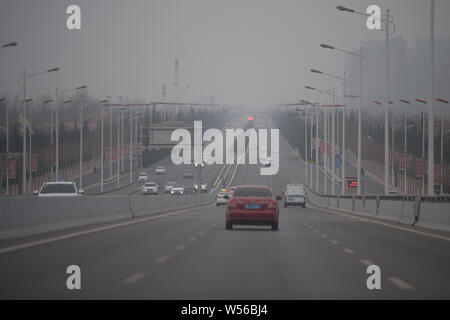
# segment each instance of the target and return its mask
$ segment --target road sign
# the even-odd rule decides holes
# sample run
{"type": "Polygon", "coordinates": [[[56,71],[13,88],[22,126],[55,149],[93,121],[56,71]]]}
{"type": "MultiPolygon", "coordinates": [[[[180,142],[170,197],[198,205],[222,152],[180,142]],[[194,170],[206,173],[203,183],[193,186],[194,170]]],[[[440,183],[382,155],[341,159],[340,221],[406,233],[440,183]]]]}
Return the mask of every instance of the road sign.
{"type": "Polygon", "coordinates": [[[338,154],[336,155],[335,156],[335,168],[339,169],[341,166],[341,159],[339,154],[338,154]]]}
{"type": "Polygon", "coordinates": [[[348,191],[352,191],[357,189],[358,185],[357,177],[346,177],[346,188],[348,191]]]}

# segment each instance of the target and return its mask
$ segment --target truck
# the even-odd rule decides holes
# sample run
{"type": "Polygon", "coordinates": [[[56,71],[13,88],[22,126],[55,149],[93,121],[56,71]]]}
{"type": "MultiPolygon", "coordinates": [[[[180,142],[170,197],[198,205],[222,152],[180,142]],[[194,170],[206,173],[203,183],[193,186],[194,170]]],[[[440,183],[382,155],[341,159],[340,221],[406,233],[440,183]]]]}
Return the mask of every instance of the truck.
{"type": "Polygon", "coordinates": [[[306,203],[305,199],[306,195],[305,188],[303,184],[287,184],[284,189],[284,208],[287,208],[289,206],[301,206],[305,209],[306,203]]]}

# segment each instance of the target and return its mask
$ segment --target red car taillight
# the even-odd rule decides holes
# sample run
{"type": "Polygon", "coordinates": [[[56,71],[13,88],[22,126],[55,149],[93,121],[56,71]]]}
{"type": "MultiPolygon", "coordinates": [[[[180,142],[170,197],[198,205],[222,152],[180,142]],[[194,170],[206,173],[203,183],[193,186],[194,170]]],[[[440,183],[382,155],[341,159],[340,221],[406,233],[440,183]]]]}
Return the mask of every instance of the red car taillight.
{"type": "Polygon", "coordinates": [[[276,209],[277,207],[277,202],[273,200],[272,200],[268,202],[267,208],[272,209],[276,209]]]}
{"type": "Polygon", "coordinates": [[[228,201],[228,207],[231,208],[236,208],[237,206],[237,204],[235,200],[231,199],[228,201]]]}

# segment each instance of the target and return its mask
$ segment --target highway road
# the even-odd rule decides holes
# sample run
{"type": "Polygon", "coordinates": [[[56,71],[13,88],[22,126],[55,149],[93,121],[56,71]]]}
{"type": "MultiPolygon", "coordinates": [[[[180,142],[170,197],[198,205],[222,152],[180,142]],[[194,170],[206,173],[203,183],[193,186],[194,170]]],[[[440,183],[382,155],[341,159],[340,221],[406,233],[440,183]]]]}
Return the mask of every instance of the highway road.
{"type": "MultiPolygon", "coordinates": [[[[5,244],[0,247],[0,299],[28,298],[51,299],[141,298],[146,299],[408,299],[450,299],[450,234],[419,230],[357,216],[318,209],[308,204],[307,208],[283,208],[280,202],[280,230],[275,232],[265,227],[237,227],[229,231],[225,230],[225,208],[211,205],[189,210],[181,210],[140,221],[117,222],[107,228],[97,227],[84,228],[82,233],[70,232],[58,237],[46,236],[39,239],[25,239],[18,248],[5,244]],[[67,290],[66,285],[66,267],[74,264],[81,268],[81,290],[67,290]],[[368,265],[379,265],[381,272],[381,290],[369,290],[366,285],[368,265]]],[[[280,142],[280,172],[274,176],[260,176],[258,165],[239,165],[232,185],[247,184],[268,184],[278,196],[286,183],[303,181],[304,165],[292,151],[282,136],[280,142]]]]}

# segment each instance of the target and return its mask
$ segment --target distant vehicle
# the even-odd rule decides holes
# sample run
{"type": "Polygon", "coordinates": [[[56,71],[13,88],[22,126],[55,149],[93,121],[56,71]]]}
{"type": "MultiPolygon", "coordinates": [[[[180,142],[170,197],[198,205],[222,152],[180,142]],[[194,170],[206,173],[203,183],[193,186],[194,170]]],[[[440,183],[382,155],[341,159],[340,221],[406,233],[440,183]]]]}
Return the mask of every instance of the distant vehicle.
{"type": "Polygon", "coordinates": [[[197,193],[197,191],[195,187],[193,186],[186,186],[185,188],[184,186],[183,194],[186,195],[193,195],[197,193]]]}
{"type": "Polygon", "coordinates": [[[205,163],[203,162],[199,162],[201,163],[194,163],[194,166],[197,167],[204,167],[205,165],[205,163]]]}
{"type": "Polygon", "coordinates": [[[166,170],[164,166],[157,166],[155,169],[155,174],[158,175],[162,175],[166,174],[166,170]]]}
{"type": "Polygon", "coordinates": [[[262,157],[261,156],[260,161],[261,166],[266,167],[270,167],[271,165],[271,157],[262,157]]]}
{"type": "Polygon", "coordinates": [[[158,193],[158,185],[154,182],[149,182],[145,183],[142,189],[142,194],[144,195],[153,194],[157,195],[158,193]]]}
{"type": "Polygon", "coordinates": [[[191,172],[186,172],[183,174],[183,178],[186,179],[190,179],[194,178],[194,174],[191,172]]]}
{"type": "Polygon", "coordinates": [[[170,193],[171,189],[175,184],[176,186],[176,182],[167,182],[164,187],[164,192],[166,193],[170,193]]]}
{"type": "Polygon", "coordinates": [[[216,199],[216,206],[218,206],[222,204],[227,204],[230,196],[231,196],[231,190],[226,188],[222,188],[218,193],[216,199]],[[226,197],[227,196],[229,197],[226,197]]]}
{"type": "Polygon", "coordinates": [[[236,187],[230,187],[230,190],[233,191],[234,191],[236,187]]]}
{"type": "Polygon", "coordinates": [[[146,172],[140,172],[138,178],[138,182],[140,183],[148,181],[148,176],[146,172]]]}
{"type": "Polygon", "coordinates": [[[184,187],[180,185],[173,185],[171,189],[170,190],[170,194],[173,195],[183,195],[184,193],[184,187]]]}
{"type": "Polygon", "coordinates": [[[207,184],[201,184],[200,188],[200,192],[202,193],[206,193],[208,192],[207,188],[207,184]]]}
{"type": "Polygon", "coordinates": [[[41,187],[40,191],[34,190],[33,195],[41,197],[76,197],[84,194],[84,189],[77,190],[76,184],[73,182],[46,182],[41,187]]]}
{"type": "Polygon", "coordinates": [[[278,201],[282,199],[281,196],[273,197],[273,194],[270,188],[266,186],[248,185],[250,186],[237,186],[232,195],[232,196],[227,195],[226,198],[229,198],[226,210],[226,229],[228,230],[232,229],[233,225],[270,225],[273,230],[278,230],[279,224],[279,212],[278,201]]]}
{"type": "Polygon", "coordinates": [[[284,207],[286,208],[289,206],[302,206],[304,209],[306,205],[305,199],[306,195],[305,189],[303,184],[287,184],[285,188],[284,189],[284,207]]]}

